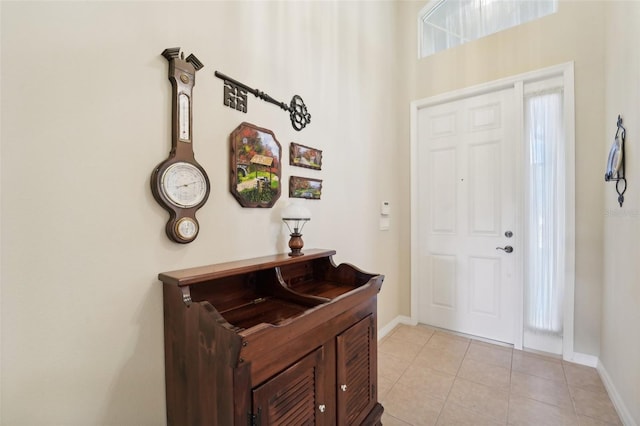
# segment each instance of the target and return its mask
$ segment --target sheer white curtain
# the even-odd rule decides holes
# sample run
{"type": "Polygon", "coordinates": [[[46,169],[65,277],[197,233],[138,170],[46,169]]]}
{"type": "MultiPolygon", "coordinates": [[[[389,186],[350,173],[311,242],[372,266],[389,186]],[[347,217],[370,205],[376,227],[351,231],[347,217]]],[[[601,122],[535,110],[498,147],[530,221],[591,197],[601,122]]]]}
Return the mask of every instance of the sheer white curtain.
{"type": "Polygon", "coordinates": [[[526,221],[528,239],[527,244],[527,269],[525,273],[525,330],[537,334],[561,336],[563,331],[563,278],[562,250],[563,238],[559,233],[557,224],[564,220],[564,195],[562,189],[564,185],[564,156],[562,139],[563,135],[563,98],[561,89],[556,91],[529,94],[525,99],[525,140],[528,146],[529,167],[528,174],[528,193],[526,221]]]}
{"type": "Polygon", "coordinates": [[[558,0],[523,0],[513,1],[491,0],[432,0],[420,12],[421,57],[425,57],[440,51],[543,17],[557,12],[558,6],[558,0]]]}

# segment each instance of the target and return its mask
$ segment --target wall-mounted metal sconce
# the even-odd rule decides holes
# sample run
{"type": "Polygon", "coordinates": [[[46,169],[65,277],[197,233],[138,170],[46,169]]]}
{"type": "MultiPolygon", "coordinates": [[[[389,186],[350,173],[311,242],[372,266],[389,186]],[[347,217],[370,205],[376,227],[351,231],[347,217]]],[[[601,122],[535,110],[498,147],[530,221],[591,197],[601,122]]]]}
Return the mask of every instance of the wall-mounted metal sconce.
{"type": "Polygon", "coordinates": [[[625,164],[624,149],[626,134],[626,130],[622,124],[622,119],[619,114],[617,121],[617,128],[613,144],[610,150],[607,164],[607,168],[605,176],[605,181],[616,181],[616,191],[618,194],[618,201],[621,208],[624,201],[624,194],[627,188],[627,183],[625,177],[625,164]]]}

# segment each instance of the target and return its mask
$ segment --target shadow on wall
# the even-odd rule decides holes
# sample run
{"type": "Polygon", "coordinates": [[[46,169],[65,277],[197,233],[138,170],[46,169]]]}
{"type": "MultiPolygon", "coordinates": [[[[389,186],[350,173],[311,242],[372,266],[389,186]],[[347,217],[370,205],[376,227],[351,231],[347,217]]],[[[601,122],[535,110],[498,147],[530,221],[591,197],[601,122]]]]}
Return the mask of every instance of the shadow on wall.
{"type": "MultiPolygon", "coordinates": [[[[132,319],[138,322],[131,324],[131,330],[123,330],[123,339],[129,334],[138,339],[128,345],[134,347],[131,355],[121,369],[119,374],[115,375],[105,395],[107,401],[105,413],[102,417],[101,425],[135,426],[158,426],[166,423],[164,367],[162,282],[154,280],[143,299],[138,311],[134,314],[132,319]]],[[[119,342],[114,342],[114,352],[117,352],[119,342]]],[[[100,370],[100,365],[95,367],[100,370]]],[[[114,314],[118,316],[117,310],[114,314]]]]}

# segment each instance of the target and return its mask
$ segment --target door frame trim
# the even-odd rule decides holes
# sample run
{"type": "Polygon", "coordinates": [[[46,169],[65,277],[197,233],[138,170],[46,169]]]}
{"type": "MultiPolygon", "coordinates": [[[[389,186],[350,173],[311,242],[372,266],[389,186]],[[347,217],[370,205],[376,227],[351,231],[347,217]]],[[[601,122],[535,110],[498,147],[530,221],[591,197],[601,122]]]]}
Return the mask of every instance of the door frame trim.
{"type": "MultiPolygon", "coordinates": [[[[575,106],[574,83],[574,62],[568,62],[557,65],[433,96],[412,101],[410,105],[410,136],[411,240],[411,320],[417,323],[418,313],[418,240],[416,231],[418,227],[418,167],[417,162],[418,154],[418,113],[421,109],[466,98],[509,88],[515,89],[515,95],[520,97],[520,101],[516,103],[519,127],[522,130],[523,112],[523,84],[559,76],[563,78],[565,134],[566,139],[565,152],[565,200],[566,204],[564,230],[565,242],[564,277],[565,286],[563,352],[563,359],[568,360],[572,359],[574,354],[574,301],[575,279],[575,106]]],[[[519,285],[516,292],[519,306],[516,307],[516,320],[514,338],[514,347],[522,350],[523,338],[523,322],[524,302],[522,265],[519,265],[519,285]]],[[[517,184],[521,189],[525,181],[523,176],[519,176],[517,184]]],[[[518,196],[518,201],[522,210],[524,201],[523,196],[518,196]]],[[[522,163],[523,159],[519,154],[519,162],[522,163]]],[[[518,135],[519,143],[522,139],[522,135],[518,135]]],[[[522,152],[522,148],[515,151],[522,152]]]]}

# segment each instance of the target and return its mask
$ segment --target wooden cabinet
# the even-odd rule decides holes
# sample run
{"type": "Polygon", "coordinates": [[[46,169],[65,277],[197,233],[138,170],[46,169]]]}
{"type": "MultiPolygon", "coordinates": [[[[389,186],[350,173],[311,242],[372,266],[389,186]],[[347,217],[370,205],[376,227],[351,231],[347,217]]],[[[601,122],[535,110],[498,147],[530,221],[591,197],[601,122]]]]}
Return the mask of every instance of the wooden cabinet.
{"type": "Polygon", "coordinates": [[[304,256],[290,257],[285,254],[163,273],[158,276],[164,284],[164,309],[167,418],[169,425],[292,425],[379,425],[383,409],[377,401],[377,296],[385,276],[365,272],[349,264],[335,265],[332,260],[335,250],[307,250],[304,256]]]}

